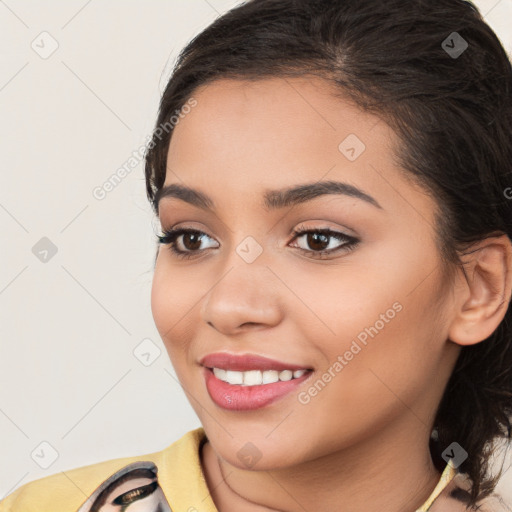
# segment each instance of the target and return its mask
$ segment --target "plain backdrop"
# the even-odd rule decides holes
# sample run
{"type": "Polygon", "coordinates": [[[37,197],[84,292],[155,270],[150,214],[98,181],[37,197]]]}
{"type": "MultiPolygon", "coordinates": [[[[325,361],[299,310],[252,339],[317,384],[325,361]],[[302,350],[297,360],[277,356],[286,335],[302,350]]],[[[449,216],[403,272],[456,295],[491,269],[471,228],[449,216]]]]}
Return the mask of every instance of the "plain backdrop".
{"type": "MultiPolygon", "coordinates": [[[[142,161],[133,155],[146,143],[156,117],[158,102],[179,49],[214,19],[239,2],[232,0],[71,0],[65,1],[0,0],[0,384],[0,498],[26,482],[68,469],[109,459],[161,450],[200,424],[177,382],[150,312],[150,292],[158,226],[146,199],[142,161]],[[130,172],[100,200],[94,194],[123,164],[130,172]]],[[[482,0],[475,2],[500,37],[510,55],[512,48],[512,0],[482,0]]],[[[500,482],[499,490],[512,503],[512,469],[500,482]]]]}

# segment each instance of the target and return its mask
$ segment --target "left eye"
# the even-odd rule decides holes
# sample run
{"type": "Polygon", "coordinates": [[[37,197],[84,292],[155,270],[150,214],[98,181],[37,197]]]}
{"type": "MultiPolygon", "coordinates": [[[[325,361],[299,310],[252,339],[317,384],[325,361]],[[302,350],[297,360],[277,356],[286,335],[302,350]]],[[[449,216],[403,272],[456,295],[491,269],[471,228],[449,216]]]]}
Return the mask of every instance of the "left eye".
{"type": "Polygon", "coordinates": [[[301,249],[309,253],[314,253],[320,255],[332,253],[341,250],[348,250],[354,248],[358,241],[357,239],[346,234],[328,229],[311,229],[307,230],[299,229],[294,231],[295,239],[303,238],[303,240],[308,247],[298,247],[301,249]],[[336,245],[336,240],[339,243],[336,245]]]}

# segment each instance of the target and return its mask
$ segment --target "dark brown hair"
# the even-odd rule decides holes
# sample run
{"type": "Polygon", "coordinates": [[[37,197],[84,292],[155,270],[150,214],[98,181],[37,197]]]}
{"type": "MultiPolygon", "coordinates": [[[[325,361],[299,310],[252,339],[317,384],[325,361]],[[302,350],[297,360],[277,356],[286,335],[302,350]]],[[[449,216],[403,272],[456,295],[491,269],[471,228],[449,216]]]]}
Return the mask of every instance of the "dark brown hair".
{"type": "MultiPolygon", "coordinates": [[[[449,264],[462,267],[463,256],[473,243],[495,234],[512,235],[512,205],[505,192],[512,183],[512,71],[510,62],[497,37],[471,2],[459,0],[253,0],[244,3],[218,18],[182,50],[163,95],[145,166],[147,195],[158,215],[155,197],[165,182],[167,154],[172,131],[157,130],[180,110],[198,87],[217,79],[232,78],[255,80],[262,78],[313,75],[325,78],[360,107],[379,116],[395,130],[401,143],[395,155],[402,168],[436,198],[439,210],[437,229],[443,259],[449,264]]],[[[459,469],[470,477],[473,486],[467,500],[471,506],[492,492],[501,474],[490,475],[490,457],[495,439],[511,439],[512,391],[512,313],[509,307],[504,320],[488,339],[475,345],[463,347],[436,414],[430,448],[434,462],[440,471],[444,468],[442,453],[454,440],[470,454],[459,469]]]]}

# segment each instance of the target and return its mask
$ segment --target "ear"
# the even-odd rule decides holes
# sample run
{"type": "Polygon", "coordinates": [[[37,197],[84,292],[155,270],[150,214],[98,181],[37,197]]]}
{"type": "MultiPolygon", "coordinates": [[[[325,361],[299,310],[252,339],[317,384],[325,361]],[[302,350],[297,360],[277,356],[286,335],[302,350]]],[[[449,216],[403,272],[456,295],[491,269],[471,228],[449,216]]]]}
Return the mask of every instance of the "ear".
{"type": "Polygon", "coordinates": [[[512,279],[512,245],[510,239],[505,235],[488,238],[474,245],[464,256],[463,267],[466,274],[460,277],[460,281],[455,292],[456,314],[450,327],[448,336],[451,341],[460,345],[473,345],[486,339],[494,332],[504,318],[511,297],[512,279]]]}

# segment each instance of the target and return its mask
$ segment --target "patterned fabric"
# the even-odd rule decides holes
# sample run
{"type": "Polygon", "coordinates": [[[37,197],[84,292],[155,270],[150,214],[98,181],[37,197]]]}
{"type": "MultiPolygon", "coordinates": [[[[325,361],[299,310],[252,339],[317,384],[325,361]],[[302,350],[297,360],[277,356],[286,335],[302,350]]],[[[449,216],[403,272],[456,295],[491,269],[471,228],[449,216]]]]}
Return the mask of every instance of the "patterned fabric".
{"type": "Polygon", "coordinates": [[[132,463],[124,467],[105,480],[76,512],[109,512],[130,510],[128,512],[172,512],[168,503],[158,482],[156,465],[150,461],[142,461],[132,463]]]}

